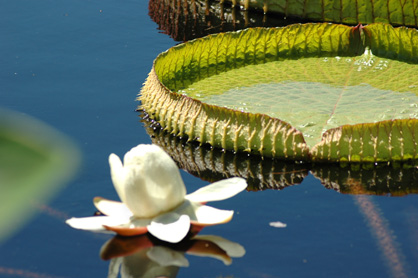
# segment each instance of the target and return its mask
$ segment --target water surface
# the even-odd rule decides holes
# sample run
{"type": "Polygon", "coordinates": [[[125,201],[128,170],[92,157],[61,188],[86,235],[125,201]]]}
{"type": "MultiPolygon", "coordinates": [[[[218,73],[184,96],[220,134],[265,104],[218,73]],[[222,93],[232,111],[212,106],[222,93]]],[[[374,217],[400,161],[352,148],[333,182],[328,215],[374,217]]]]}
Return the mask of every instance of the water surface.
{"type": "MultiPolygon", "coordinates": [[[[23,228],[0,246],[0,277],[107,277],[109,262],[99,259],[100,248],[112,236],[73,230],[64,223],[66,218],[92,215],[95,211],[91,200],[96,196],[118,199],[111,183],[107,158],[112,152],[121,156],[135,145],[152,142],[137,114],[135,98],[151,67],[153,59],[161,52],[176,44],[170,37],[159,32],[158,27],[148,16],[148,5],[147,1],[81,0],[42,0],[37,1],[17,0],[0,3],[1,56],[0,61],[0,105],[38,118],[70,136],[78,144],[84,155],[84,160],[78,176],[48,204],[33,204],[39,214],[23,228]]],[[[236,210],[235,218],[228,224],[205,228],[201,233],[218,235],[239,243],[246,249],[246,256],[235,259],[230,267],[215,259],[188,256],[190,267],[180,269],[178,277],[411,277],[417,276],[418,247],[418,195],[399,197],[343,194],[326,188],[310,173],[300,184],[282,189],[244,192],[231,199],[213,204],[219,208],[236,210]],[[285,228],[272,227],[269,223],[278,221],[288,224],[285,228]]],[[[185,182],[189,192],[209,183],[182,170],[185,182]]]]}

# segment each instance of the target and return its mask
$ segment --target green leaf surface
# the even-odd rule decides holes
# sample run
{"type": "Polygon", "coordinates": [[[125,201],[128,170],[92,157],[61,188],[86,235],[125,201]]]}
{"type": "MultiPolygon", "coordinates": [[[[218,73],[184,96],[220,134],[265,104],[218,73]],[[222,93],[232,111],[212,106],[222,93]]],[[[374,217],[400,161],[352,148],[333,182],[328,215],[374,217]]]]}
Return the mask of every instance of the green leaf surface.
{"type": "Polygon", "coordinates": [[[361,24],[376,23],[389,23],[393,25],[417,26],[418,3],[411,0],[317,0],[306,0],[302,1],[288,0],[242,0],[238,1],[232,0],[227,0],[224,2],[231,2],[249,8],[254,8],[268,12],[279,13],[287,16],[298,17],[314,21],[323,21],[339,23],[352,24],[363,23],[361,24]]]}
{"type": "Polygon", "coordinates": [[[259,28],[207,37],[177,46],[162,54],[155,61],[154,68],[141,93],[142,108],[158,120],[164,128],[174,134],[227,149],[252,152],[281,158],[320,161],[347,161],[370,162],[417,159],[418,84],[417,47],[418,34],[416,30],[404,28],[394,28],[385,24],[351,27],[329,24],[307,24],[267,29],[259,28]]]}
{"type": "Polygon", "coordinates": [[[301,64],[299,60],[289,60],[244,67],[236,70],[218,74],[194,83],[186,89],[178,92],[207,103],[249,113],[263,113],[287,122],[302,132],[309,147],[312,148],[320,139],[324,131],[346,124],[355,124],[393,119],[418,118],[418,80],[414,77],[418,76],[418,66],[392,60],[378,58],[373,55],[366,55],[346,58],[337,57],[313,58],[305,58],[301,64]]]}

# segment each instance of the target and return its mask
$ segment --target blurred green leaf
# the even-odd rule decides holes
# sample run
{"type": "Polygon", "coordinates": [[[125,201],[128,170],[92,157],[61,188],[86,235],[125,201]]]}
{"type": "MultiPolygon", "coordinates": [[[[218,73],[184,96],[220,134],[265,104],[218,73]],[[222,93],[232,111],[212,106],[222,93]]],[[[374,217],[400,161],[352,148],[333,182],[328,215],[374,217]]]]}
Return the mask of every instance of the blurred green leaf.
{"type": "Polygon", "coordinates": [[[80,158],[79,151],[71,141],[54,129],[31,117],[12,111],[0,109],[0,220],[3,224],[0,228],[0,241],[5,239],[15,231],[33,214],[35,205],[44,202],[50,197],[75,174],[80,158]]]}

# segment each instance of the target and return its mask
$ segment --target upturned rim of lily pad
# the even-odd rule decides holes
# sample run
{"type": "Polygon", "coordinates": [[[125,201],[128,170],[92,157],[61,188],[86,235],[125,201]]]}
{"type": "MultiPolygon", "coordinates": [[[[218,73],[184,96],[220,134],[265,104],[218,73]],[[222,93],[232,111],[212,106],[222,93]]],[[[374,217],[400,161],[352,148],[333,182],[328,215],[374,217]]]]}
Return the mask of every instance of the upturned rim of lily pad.
{"type": "Polygon", "coordinates": [[[156,145],[138,145],[127,153],[124,158],[125,166],[115,154],[111,154],[109,158],[113,183],[122,202],[114,201],[99,197],[93,199],[94,206],[104,215],[80,218],[72,218],[66,221],[72,228],[101,232],[114,232],[122,236],[132,236],[149,233],[161,240],[173,243],[177,243],[186,237],[192,225],[201,227],[227,223],[232,219],[234,211],[230,210],[223,210],[204,205],[208,202],[224,200],[233,196],[244,190],[247,186],[245,179],[236,177],[222,180],[201,188],[190,194],[186,194],[185,186],[180,176],[178,167],[168,154],[156,145]],[[141,206],[137,206],[136,199],[143,200],[151,207],[155,205],[156,209],[150,208],[146,214],[142,216],[141,206]],[[175,200],[171,200],[172,195],[164,195],[166,190],[170,193],[175,190],[180,191],[175,200]],[[153,176],[147,176],[149,167],[153,168],[152,174],[158,176],[155,181],[153,176]],[[169,173],[168,177],[163,175],[169,173]]]}

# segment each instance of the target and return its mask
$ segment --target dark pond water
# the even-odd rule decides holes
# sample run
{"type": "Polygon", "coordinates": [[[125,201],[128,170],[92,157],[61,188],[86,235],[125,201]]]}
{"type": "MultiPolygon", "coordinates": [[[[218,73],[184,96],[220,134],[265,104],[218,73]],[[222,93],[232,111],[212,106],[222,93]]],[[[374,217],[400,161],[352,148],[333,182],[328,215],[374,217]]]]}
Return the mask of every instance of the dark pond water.
{"type": "MultiPolygon", "coordinates": [[[[142,143],[151,143],[151,139],[137,113],[135,99],[157,55],[177,43],[168,33],[178,40],[188,39],[191,32],[199,33],[202,28],[194,24],[191,31],[176,37],[163,23],[155,18],[155,10],[149,15],[148,1],[142,0],[16,0],[0,2],[0,105],[34,116],[67,134],[78,144],[84,156],[79,175],[48,204],[41,204],[34,207],[39,213],[23,228],[0,246],[0,277],[107,277],[110,263],[99,258],[100,247],[113,236],[73,230],[64,223],[67,218],[89,216],[95,212],[91,199],[96,196],[117,199],[109,176],[108,155],[113,152],[121,156],[132,147],[142,143]]],[[[224,201],[212,204],[216,207],[235,210],[234,219],[228,224],[204,228],[201,234],[217,235],[241,244],[246,250],[245,256],[234,259],[232,265],[226,267],[221,261],[211,258],[186,255],[191,265],[178,271],[179,277],[418,277],[418,196],[407,192],[416,192],[416,168],[395,170],[387,168],[371,170],[346,167],[343,172],[337,169],[285,164],[245,157],[234,158],[231,154],[216,153],[190,145],[185,147],[177,140],[154,133],[153,141],[164,146],[181,166],[193,174],[181,171],[189,192],[219,178],[241,174],[251,182],[251,190],[224,201]],[[273,227],[269,224],[278,221],[288,225],[284,228],[273,227]],[[190,164],[181,157],[193,158],[190,164]],[[340,193],[368,193],[363,195],[345,194],[340,193]],[[200,163],[196,157],[207,158],[200,163]]],[[[160,15],[166,25],[176,18],[160,15]]],[[[213,26],[220,28],[215,20],[213,26]]]]}

